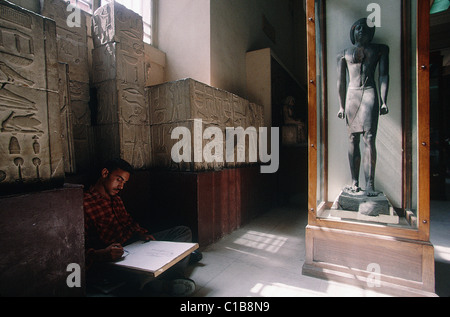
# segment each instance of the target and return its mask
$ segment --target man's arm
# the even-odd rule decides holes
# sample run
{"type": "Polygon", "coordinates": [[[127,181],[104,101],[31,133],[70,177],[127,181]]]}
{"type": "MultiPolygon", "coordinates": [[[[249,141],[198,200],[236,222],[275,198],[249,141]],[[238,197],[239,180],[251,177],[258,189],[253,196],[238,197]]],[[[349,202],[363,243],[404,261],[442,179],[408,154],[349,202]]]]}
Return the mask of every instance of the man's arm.
{"type": "Polygon", "coordinates": [[[89,263],[98,262],[103,262],[116,261],[120,259],[124,253],[124,249],[123,248],[120,244],[116,243],[115,244],[111,244],[111,245],[104,249],[97,249],[99,250],[92,249],[88,250],[87,255],[88,261],[89,263]]]}
{"type": "Polygon", "coordinates": [[[389,87],[389,47],[386,45],[381,45],[381,53],[379,65],[379,81],[380,93],[381,103],[380,114],[383,115],[387,114],[389,111],[387,104],[387,100],[389,87]]]}
{"type": "Polygon", "coordinates": [[[339,54],[338,53],[337,62],[337,84],[339,99],[339,107],[338,118],[343,119],[345,118],[345,110],[346,88],[346,70],[347,72],[346,66],[347,68],[345,57],[345,51],[344,51],[339,54]]]}

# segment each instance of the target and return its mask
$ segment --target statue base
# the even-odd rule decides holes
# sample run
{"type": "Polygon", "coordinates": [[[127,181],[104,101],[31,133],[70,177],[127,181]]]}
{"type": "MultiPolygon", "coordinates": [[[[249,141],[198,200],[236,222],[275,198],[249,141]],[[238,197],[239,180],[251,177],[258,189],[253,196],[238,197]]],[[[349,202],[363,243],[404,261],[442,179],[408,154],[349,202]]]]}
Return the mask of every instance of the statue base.
{"type": "Polygon", "coordinates": [[[399,224],[399,218],[386,196],[383,192],[373,193],[368,194],[367,192],[362,190],[358,191],[354,191],[346,187],[340,193],[331,208],[330,216],[346,219],[352,219],[391,224],[399,224]]]}

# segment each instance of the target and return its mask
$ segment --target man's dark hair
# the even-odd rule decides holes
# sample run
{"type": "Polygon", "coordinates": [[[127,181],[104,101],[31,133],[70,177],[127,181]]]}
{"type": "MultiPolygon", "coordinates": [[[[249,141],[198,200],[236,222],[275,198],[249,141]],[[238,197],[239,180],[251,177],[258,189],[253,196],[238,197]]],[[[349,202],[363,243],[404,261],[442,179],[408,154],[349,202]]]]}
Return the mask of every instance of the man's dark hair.
{"type": "Polygon", "coordinates": [[[133,168],[128,162],[124,160],[119,158],[115,158],[115,159],[108,160],[107,162],[103,164],[103,168],[105,168],[111,173],[116,170],[119,169],[120,169],[127,172],[131,174],[133,174],[133,168]]]}

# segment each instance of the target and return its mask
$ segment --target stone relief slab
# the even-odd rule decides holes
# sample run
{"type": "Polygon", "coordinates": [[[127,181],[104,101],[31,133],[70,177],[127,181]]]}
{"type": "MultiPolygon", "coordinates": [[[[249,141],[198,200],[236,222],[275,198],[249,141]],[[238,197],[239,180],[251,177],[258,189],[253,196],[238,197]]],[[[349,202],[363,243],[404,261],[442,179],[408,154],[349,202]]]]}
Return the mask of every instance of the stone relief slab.
{"type": "Polygon", "coordinates": [[[80,13],[79,26],[69,26],[67,22],[68,18],[72,14],[72,10],[67,10],[69,3],[61,0],[41,0],[41,14],[52,19],[56,22],[57,32],[58,60],[66,63],[69,65],[70,79],[81,82],[89,83],[88,43],[87,40],[87,13],[81,10],[78,12],[80,13]]]}
{"type": "Polygon", "coordinates": [[[69,25],[67,21],[73,11],[68,9],[69,2],[61,0],[41,0],[41,14],[52,19],[56,22],[57,46],[58,62],[66,64],[66,75],[59,74],[60,80],[64,80],[60,77],[66,77],[69,86],[68,99],[64,104],[60,104],[61,109],[64,109],[61,118],[61,124],[64,129],[63,133],[65,140],[63,140],[64,145],[65,171],[69,173],[86,170],[92,163],[92,152],[86,150],[92,147],[93,140],[92,135],[91,118],[89,106],[90,96],[89,87],[90,77],[90,63],[88,51],[88,30],[87,28],[88,14],[80,10],[79,26],[69,25]],[[69,120],[70,116],[70,123],[63,120],[69,120]]]}
{"type": "Polygon", "coordinates": [[[25,185],[31,183],[53,182],[62,184],[64,177],[63,154],[61,138],[60,110],[58,88],[58,69],[56,43],[56,24],[50,20],[7,2],[0,2],[0,154],[0,186],[7,185],[25,185]]]}
{"type": "Polygon", "coordinates": [[[226,127],[235,128],[241,127],[245,130],[249,127],[253,127],[257,130],[263,125],[263,111],[262,107],[233,94],[207,85],[191,79],[186,79],[145,88],[148,96],[153,156],[152,162],[155,167],[161,167],[178,170],[187,171],[219,170],[225,167],[229,168],[242,166],[250,164],[249,153],[249,141],[243,147],[236,142],[234,150],[237,158],[238,153],[245,153],[245,162],[226,162],[225,156],[226,127]],[[173,146],[180,140],[171,140],[172,130],[179,126],[188,128],[191,133],[191,162],[174,163],[171,154],[173,146]],[[194,151],[199,148],[202,152],[212,140],[203,138],[203,134],[208,127],[217,127],[222,133],[222,153],[218,154],[214,151],[208,152],[221,158],[210,162],[203,160],[199,162],[194,162],[194,151]],[[195,119],[201,120],[201,127],[195,127],[195,119]],[[196,147],[195,144],[201,144],[201,148],[196,147]]]}
{"type": "Polygon", "coordinates": [[[110,80],[115,80],[117,71],[116,70],[117,66],[116,59],[116,43],[107,43],[109,44],[102,45],[98,47],[95,47],[92,53],[93,63],[93,82],[95,84],[110,80]]]}

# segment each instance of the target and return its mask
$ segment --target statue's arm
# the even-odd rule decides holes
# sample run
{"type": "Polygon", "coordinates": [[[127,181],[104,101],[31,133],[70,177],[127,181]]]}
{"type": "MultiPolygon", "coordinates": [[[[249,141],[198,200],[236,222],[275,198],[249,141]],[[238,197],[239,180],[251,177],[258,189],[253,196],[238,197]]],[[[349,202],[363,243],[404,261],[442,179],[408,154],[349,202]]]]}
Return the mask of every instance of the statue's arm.
{"type": "Polygon", "coordinates": [[[346,78],[347,66],[345,58],[344,52],[341,52],[337,57],[337,85],[339,100],[339,109],[338,116],[341,120],[345,118],[345,110],[346,88],[346,78]]]}
{"type": "Polygon", "coordinates": [[[380,111],[381,115],[387,114],[389,112],[387,104],[387,100],[389,87],[389,47],[385,45],[381,45],[381,52],[379,68],[379,85],[380,89],[381,107],[380,111]]]}

